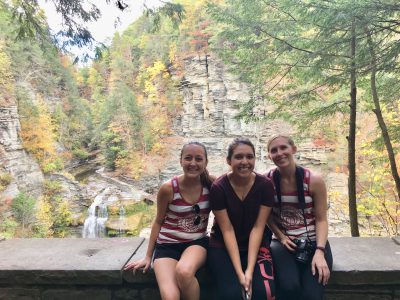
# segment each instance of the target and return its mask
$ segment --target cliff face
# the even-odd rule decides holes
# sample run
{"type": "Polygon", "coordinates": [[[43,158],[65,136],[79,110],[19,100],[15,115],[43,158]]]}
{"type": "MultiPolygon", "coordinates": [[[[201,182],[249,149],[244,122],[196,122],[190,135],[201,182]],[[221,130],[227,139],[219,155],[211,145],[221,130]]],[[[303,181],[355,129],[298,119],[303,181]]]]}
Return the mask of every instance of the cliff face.
{"type": "MultiPolygon", "coordinates": [[[[176,135],[181,137],[175,141],[181,141],[169,146],[173,154],[165,169],[159,171],[157,178],[142,178],[139,185],[148,190],[154,190],[162,182],[181,172],[178,160],[181,146],[184,142],[191,140],[197,140],[202,142],[206,145],[209,156],[209,169],[212,174],[219,175],[229,170],[225,157],[228,145],[235,137],[242,136],[249,137],[256,147],[257,164],[255,169],[260,172],[264,172],[273,165],[267,157],[266,142],[271,135],[281,132],[291,132],[290,126],[283,122],[265,120],[261,122],[247,124],[243,121],[235,118],[240,110],[240,106],[249,101],[250,97],[248,87],[227,71],[223,63],[212,55],[206,56],[187,57],[184,61],[183,77],[181,83],[181,90],[183,97],[183,111],[181,116],[174,122],[176,135]]],[[[10,185],[1,195],[0,201],[6,197],[13,197],[21,190],[28,190],[35,195],[40,194],[43,177],[38,165],[24,150],[18,133],[20,126],[16,106],[0,107],[0,161],[3,169],[10,173],[13,179],[10,185]]],[[[326,165],[328,149],[314,146],[310,141],[306,141],[298,146],[299,150],[297,160],[303,165],[318,169],[320,165],[326,165]]],[[[255,115],[261,112],[254,111],[255,115]]]]}
{"type": "MultiPolygon", "coordinates": [[[[270,121],[266,120],[247,124],[243,121],[235,119],[236,115],[240,112],[240,107],[250,100],[249,89],[245,84],[240,82],[237,77],[228,72],[221,61],[211,55],[206,57],[190,57],[184,60],[184,77],[181,83],[183,98],[183,113],[177,125],[176,131],[188,140],[199,140],[206,145],[210,155],[210,162],[209,167],[213,174],[220,174],[226,171],[228,167],[225,162],[226,149],[233,138],[240,136],[248,137],[255,145],[257,160],[256,167],[258,172],[264,172],[272,165],[267,156],[266,143],[270,136],[277,133],[291,133],[290,125],[280,121],[270,121]]],[[[314,146],[309,140],[299,145],[298,161],[302,164],[308,166],[318,166],[327,162],[327,152],[331,150],[314,146]]],[[[254,111],[254,114],[260,114],[260,111],[254,111]]]]}
{"type": "Polygon", "coordinates": [[[0,163],[4,171],[8,172],[12,178],[11,182],[7,188],[0,195],[0,201],[5,197],[13,197],[22,191],[29,191],[29,193],[35,196],[40,195],[43,179],[43,175],[36,161],[25,152],[19,135],[20,125],[18,113],[16,106],[10,106],[8,107],[0,107],[0,163]]]}

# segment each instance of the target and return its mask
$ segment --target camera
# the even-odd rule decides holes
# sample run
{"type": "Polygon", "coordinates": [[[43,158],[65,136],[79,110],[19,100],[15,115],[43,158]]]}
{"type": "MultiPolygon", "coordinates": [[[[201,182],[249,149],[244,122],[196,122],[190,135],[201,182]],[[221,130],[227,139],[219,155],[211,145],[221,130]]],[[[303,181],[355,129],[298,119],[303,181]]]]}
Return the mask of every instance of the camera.
{"type": "Polygon", "coordinates": [[[296,247],[295,257],[297,261],[303,263],[307,263],[312,256],[315,251],[315,243],[305,239],[295,239],[293,242],[296,244],[297,248],[296,247]]]}

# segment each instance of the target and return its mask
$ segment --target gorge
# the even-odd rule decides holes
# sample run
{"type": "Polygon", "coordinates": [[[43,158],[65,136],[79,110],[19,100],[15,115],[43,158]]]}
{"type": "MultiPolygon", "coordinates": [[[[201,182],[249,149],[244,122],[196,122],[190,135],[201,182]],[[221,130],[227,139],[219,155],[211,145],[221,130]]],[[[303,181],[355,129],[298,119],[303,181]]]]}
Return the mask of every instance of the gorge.
{"type": "MultiPolygon", "coordinates": [[[[266,120],[250,123],[235,119],[242,105],[249,99],[248,87],[227,71],[223,63],[213,55],[207,55],[207,69],[204,63],[204,57],[198,56],[187,57],[184,61],[184,73],[180,88],[183,100],[181,113],[173,122],[173,131],[170,135],[170,142],[165,145],[168,153],[163,162],[164,168],[159,170],[154,174],[149,174],[137,179],[127,178],[108,178],[104,176],[99,181],[99,174],[86,178],[86,184],[81,184],[59,173],[43,175],[33,158],[24,151],[19,134],[19,124],[17,106],[0,109],[1,116],[0,120],[1,124],[0,149],[2,166],[12,177],[11,184],[0,194],[0,203],[4,203],[7,197],[15,197],[19,191],[28,190],[39,196],[44,178],[61,182],[62,187],[61,198],[70,203],[73,214],[73,226],[86,225],[83,236],[101,236],[105,233],[94,235],[94,222],[106,223],[107,212],[100,212],[106,203],[118,203],[118,210],[124,207],[124,203],[143,200],[146,196],[136,196],[134,190],[149,191],[154,194],[160,184],[180,172],[178,160],[181,146],[186,141],[197,140],[205,144],[209,153],[209,169],[212,174],[220,175],[227,171],[225,160],[225,150],[232,139],[238,136],[246,136],[255,143],[257,160],[256,167],[258,172],[264,173],[271,165],[266,156],[266,142],[270,136],[276,133],[287,133],[291,131],[290,125],[282,121],[270,121],[266,120]],[[89,217],[85,218],[89,207],[89,217]]],[[[316,146],[310,139],[299,144],[298,161],[303,165],[322,172],[326,177],[330,190],[346,193],[346,178],[345,174],[330,171],[328,167],[328,157],[334,149],[326,146],[316,146]]],[[[338,232],[333,234],[342,234],[347,221],[342,214],[335,224],[338,232]]],[[[2,209],[3,217],[11,213],[9,209],[2,209]]],[[[75,173],[77,177],[82,170],[75,173]]],[[[89,167],[95,170],[98,166],[89,167]]],[[[70,172],[74,172],[73,167],[70,172]]]]}

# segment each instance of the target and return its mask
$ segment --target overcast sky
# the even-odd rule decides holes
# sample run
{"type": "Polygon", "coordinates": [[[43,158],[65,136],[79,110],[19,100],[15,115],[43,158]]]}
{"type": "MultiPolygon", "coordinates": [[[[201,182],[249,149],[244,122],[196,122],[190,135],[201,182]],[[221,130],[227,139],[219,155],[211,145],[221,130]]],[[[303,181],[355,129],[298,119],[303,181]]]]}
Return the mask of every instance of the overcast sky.
{"type": "MultiPolygon", "coordinates": [[[[159,0],[123,0],[124,3],[128,4],[128,7],[122,11],[115,5],[116,0],[111,0],[107,5],[106,0],[99,0],[93,1],[83,0],[86,2],[94,3],[101,11],[102,17],[94,23],[87,23],[87,27],[91,32],[94,38],[98,41],[109,45],[113,36],[116,31],[121,32],[126,29],[128,25],[135,21],[143,12],[144,3],[149,7],[156,7],[162,4],[159,0]],[[119,16],[120,23],[115,24],[119,16]]],[[[48,20],[49,25],[54,34],[61,29],[61,17],[56,13],[55,8],[51,0],[38,0],[39,4],[44,8],[48,20]]]]}

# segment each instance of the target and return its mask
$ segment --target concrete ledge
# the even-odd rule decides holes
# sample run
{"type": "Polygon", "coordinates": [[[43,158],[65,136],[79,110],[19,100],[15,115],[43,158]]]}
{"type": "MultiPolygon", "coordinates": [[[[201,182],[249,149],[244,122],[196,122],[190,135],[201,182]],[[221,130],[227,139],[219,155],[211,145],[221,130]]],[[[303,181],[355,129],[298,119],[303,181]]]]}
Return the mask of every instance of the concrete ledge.
{"type": "MultiPolygon", "coordinates": [[[[75,299],[136,300],[156,300],[160,299],[154,272],[132,274],[132,271],[122,271],[124,265],[129,261],[144,257],[148,241],[138,237],[132,238],[85,239],[15,239],[0,241],[0,299],[12,300],[17,299],[36,300],[75,299]]],[[[326,292],[325,300],[373,300],[377,299],[400,300],[400,245],[392,238],[345,238],[330,238],[334,260],[333,273],[326,292]]],[[[198,274],[202,289],[202,300],[216,299],[212,294],[212,280],[204,267],[198,274]]]]}
{"type": "Polygon", "coordinates": [[[0,284],[79,284],[83,285],[90,284],[122,284],[121,270],[125,264],[141,245],[145,239],[137,237],[127,239],[123,238],[107,239],[12,239],[1,242],[0,247],[0,284]]]}
{"type": "Polygon", "coordinates": [[[365,284],[382,285],[400,285],[400,246],[391,239],[374,237],[368,238],[356,238],[344,237],[342,238],[330,238],[334,260],[332,277],[329,283],[331,285],[337,284],[344,285],[361,285],[365,284]]]}

